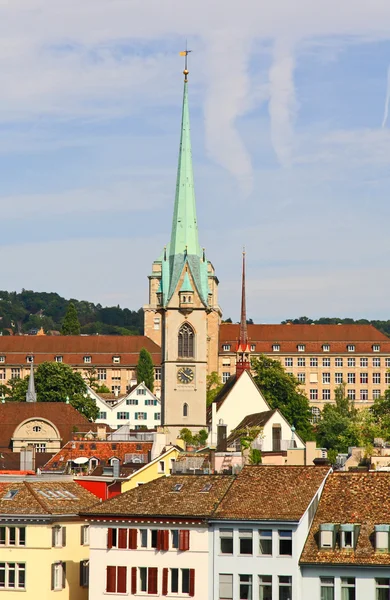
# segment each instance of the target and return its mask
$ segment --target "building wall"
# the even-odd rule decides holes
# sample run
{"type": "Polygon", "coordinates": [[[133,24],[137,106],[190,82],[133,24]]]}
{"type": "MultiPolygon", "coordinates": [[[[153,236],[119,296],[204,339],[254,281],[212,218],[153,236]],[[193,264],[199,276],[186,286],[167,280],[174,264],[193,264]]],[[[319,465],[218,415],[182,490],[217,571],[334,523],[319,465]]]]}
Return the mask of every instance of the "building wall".
{"type": "Polygon", "coordinates": [[[253,594],[251,600],[259,600],[259,588],[258,581],[259,575],[272,575],[273,593],[272,600],[279,600],[279,595],[277,583],[279,576],[290,576],[292,580],[292,600],[303,600],[300,594],[301,584],[300,580],[301,576],[298,564],[298,560],[303,547],[304,540],[299,531],[300,527],[297,523],[287,523],[257,522],[256,524],[246,521],[239,523],[226,522],[214,525],[212,539],[213,571],[213,582],[209,597],[215,600],[219,600],[219,574],[233,574],[233,599],[239,599],[239,575],[252,575],[253,594]],[[293,530],[293,549],[291,557],[278,557],[278,530],[293,530]],[[219,532],[220,528],[233,528],[234,555],[224,555],[220,553],[220,537],[219,532]],[[253,530],[253,556],[239,555],[239,529],[253,530]],[[272,529],[273,557],[259,555],[259,529],[272,529]]]}
{"type": "Polygon", "coordinates": [[[302,600],[321,600],[320,583],[320,577],[334,577],[334,600],[343,600],[341,593],[341,577],[350,578],[355,578],[356,594],[356,600],[373,600],[377,598],[376,593],[376,578],[389,578],[389,570],[377,568],[375,566],[365,567],[355,567],[343,566],[342,568],[335,566],[328,567],[319,565],[317,566],[304,566],[301,568],[302,574],[302,600]]]}
{"type": "MultiPolygon", "coordinates": [[[[264,353],[268,357],[281,362],[286,371],[297,377],[304,376],[305,381],[301,386],[309,399],[312,406],[322,410],[325,405],[334,402],[334,390],[337,386],[335,373],[343,373],[343,379],[346,384],[346,392],[355,390],[355,406],[360,407],[370,406],[374,400],[374,390],[382,395],[390,384],[390,354],[372,352],[364,354],[345,352],[337,355],[332,353],[310,354],[304,352],[283,354],[275,353],[264,353]],[[360,373],[368,373],[368,383],[360,383],[360,373]],[[366,389],[368,393],[368,400],[360,400],[360,393],[366,389]],[[330,373],[330,383],[323,383],[323,374],[330,373]],[[348,373],[355,374],[355,383],[348,383],[348,373]],[[310,367],[310,359],[317,359],[318,367],[310,367]],[[367,359],[368,367],[360,367],[360,359],[367,359]],[[336,366],[336,358],[343,358],[343,367],[336,366]],[[374,373],[380,375],[380,383],[374,383],[374,373]],[[318,399],[311,399],[311,390],[316,390],[318,399]],[[355,367],[348,366],[348,359],[355,359],[355,367]],[[323,366],[323,359],[330,359],[330,366],[323,366]],[[286,359],[292,359],[293,366],[286,366],[286,359]],[[298,359],[304,360],[306,366],[298,366],[298,359]],[[380,367],[374,366],[374,360],[380,359],[380,367]],[[324,400],[323,396],[330,393],[330,400],[324,400]]],[[[236,365],[236,355],[229,351],[220,351],[218,369],[221,379],[235,373],[236,365]]],[[[254,352],[250,356],[254,358],[261,356],[254,352]]]]}
{"type": "MultiPolygon", "coordinates": [[[[166,524],[159,520],[148,524],[140,524],[120,522],[111,522],[110,527],[116,526],[143,529],[190,529],[190,550],[182,552],[171,548],[167,551],[157,551],[152,548],[140,548],[136,550],[120,549],[107,549],[107,524],[95,522],[91,523],[90,538],[90,587],[89,598],[95,600],[107,598],[106,587],[106,566],[127,566],[127,597],[136,597],[131,592],[131,567],[158,567],[158,594],[152,597],[157,598],[163,598],[162,593],[162,573],[164,568],[195,569],[195,600],[204,600],[208,598],[209,577],[208,572],[208,531],[206,527],[192,526],[185,522],[166,524]]],[[[175,597],[188,597],[188,595],[175,594],[175,597]]],[[[146,594],[139,593],[139,596],[150,597],[146,594]]],[[[109,594],[116,596],[121,596],[124,594],[109,594]]]]}
{"type": "Polygon", "coordinates": [[[172,467],[172,461],[175,461],[180,453],[177,448],[171,448],[166,454],[162,455],[128,477],[127,481],[123,481],[121,489],[122,493],[134,488],[141,484],[149,483],[150,481],[169,474],[172,467]],[[164,462],[164,467],[160,464],[164,462]]]}
{"type": "MultiPolygon", "coordinates": [[[[89,546],[81,546],[81,526],[85,524],[80,521],[73,522],[60,520],[49,524],[26,524],[26,547],[1,547],[1,561],[8,562],[18,562],[26,564],[26,590],[21,592],[23,597],[27,600],[48,599],[52,598],[68,600],[88,600],[88,588],[81,587],[79,577],[80,571],[79,562],[89,558],[89,546]],[[51,591],[51,565],[58,561],[66,561],[66,588],[58,591],[51,591]],[[52,529],[54,525],[66,526],[66,547],[52,548],[52,529]]],[[[1,597],[7,600],[15,597],[16,590],[1,590],[1,597]]],[[[1,522],[1,525],[12,525],[16,524],[11,522],[1,522]]]]}
{"type": "Polygon", "coordinates": [[[109,404],[100,398],[94,391],[89,389],[89,394],[95,401],[99,409],[101,416],[95,421],[98,423],[107,423],[111,428],[116,429],[125,424],[129,424],[132,429],[143,428],[150,429],[154,429],[161,424],[161,401],[145,386],[141,384],[125,397],[121,399],[115,404],[109,404]],[[136,418],[136,413],[142,413],[146,414],[146,419],[142,419],[136,418]],[[128,414],[128,418],[118,419],[118,413],[123,413],[128,414]],[[138,404],[132,404],[135,400],[138,404]],[[153,401],[156,404],[148,404],[153,401]]]}

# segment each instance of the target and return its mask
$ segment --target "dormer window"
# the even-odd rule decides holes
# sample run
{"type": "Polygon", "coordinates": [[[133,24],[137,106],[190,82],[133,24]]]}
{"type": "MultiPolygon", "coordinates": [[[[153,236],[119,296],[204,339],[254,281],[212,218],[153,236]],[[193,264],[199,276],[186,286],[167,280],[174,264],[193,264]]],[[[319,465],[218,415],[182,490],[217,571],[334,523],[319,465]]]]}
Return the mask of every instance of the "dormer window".
{"type": "Polygon", "coordinates": [[[3,355],[1,356],[0,357],[0,363],[5,363],[5,361],[6,357],[3,355]]]}
{"type": "Polygon", "coordinates": [[[256,350],[256,345],[254,344],[253,343],[250,347],[251,352],[255,352],[256,350]]]}
{"type": "Polygon", "coordinates": [[[117,364],[120,363],[120,357],[118,356],[113,356],[112,361],[117,364]]]}
{"type": "Polygon", "coordinates": [[[389,553],[389,543],[390,525],[386,524],[379,524],[375,526],[375,548],[376,552],[381,553],[389,553]]]}
{"type": "Polygon", "coordinates": [[[322,347],[323,352],[329,352],[330,350],[330,345],[328,344],[324,344],[322,347]]]}
{"type": "Polygon", "coordinates": [[[375,343],[372,347],[373,352],[380,352],[380,345],[376,344],[375,343]]]}
{"type": "Polygon", "coordinates": [[[34,361],[34,357],[31,355],[27,356],[26,359],[27,363],[33,363],[34,361]]]}
{"type": "Polygon", "coordinates": [[[92,360],[91,356],[84,356],[84,360],[83,358],[85,364],[88,364],[92,362],[92,360]]]}
{"type": "Polygon", "coordinates": [[[56,356],[55,357],[55,362],[60,363],[64,362],[63,361],[63,356],[58,356],[60,355],[56,356]]]}
{"type": "Polygon", "coordinates": [[[279,352],[280,350],[280,345],[278,344],[274,344],[272,347],[272,351],[275,352],[279,352]]]}
{"type": "Polygon", "coordinates": [[[358,526],[353,524],[340,524],[340,545],[342,549],[349,550],[353,550],[356,544],[356,540],[358,532],[358,526]]]}
{"type": "Polygon", "coordinates": [[[224,352],[225,351],[230,351],[231,347],[229,344],[224,344],[222,348],[224,352]]]}
{"type": "Polygon", "coordinates": [[[334,524],[320,524],[320,548],[325,550],[328,549],[334,549],[337,530],[337,526],[334,524]]]}
{"type": "Polygon", "coordinates": [[[298,352],[305,352],[305,345],[303,344],[299,344],[297,347],[298,352]]]}
{"type": "Polygon", "coordinates": [[[350,352],[354,352],[355,350],[355,345],[351,344],[347,345],[347,351],[350,352]]]}

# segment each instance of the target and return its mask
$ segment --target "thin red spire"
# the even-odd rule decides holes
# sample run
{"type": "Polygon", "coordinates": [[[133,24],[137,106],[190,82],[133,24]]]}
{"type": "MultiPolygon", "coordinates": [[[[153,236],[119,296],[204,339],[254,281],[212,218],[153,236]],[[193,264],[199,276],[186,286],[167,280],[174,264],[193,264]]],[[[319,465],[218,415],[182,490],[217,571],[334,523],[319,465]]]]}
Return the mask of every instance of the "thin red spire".
{"type": "Polygon", "coordinates": [[[241,309],[240,330],[239,339],[237,347],[237,354],[236,373],[238,378],[244,370],[250,370],[251,366],[250,359],[250,348],[248,342],[247,317],[246,312],[246,283],[245,279],[246,271],[246,254],[244,248],[243,252],[242,273],[242,286],[241,309]]]}
{"type": "Polygon", "coordinates": [[[245,258],[246,254],[244,248],[242,256],[242,286],[241,309],[240,332],[239,344],[244,347],[247,345],[248,339],[247,327],[246,304],[246,298],[245,275],[246,267],[245,262],[245,258]]]}

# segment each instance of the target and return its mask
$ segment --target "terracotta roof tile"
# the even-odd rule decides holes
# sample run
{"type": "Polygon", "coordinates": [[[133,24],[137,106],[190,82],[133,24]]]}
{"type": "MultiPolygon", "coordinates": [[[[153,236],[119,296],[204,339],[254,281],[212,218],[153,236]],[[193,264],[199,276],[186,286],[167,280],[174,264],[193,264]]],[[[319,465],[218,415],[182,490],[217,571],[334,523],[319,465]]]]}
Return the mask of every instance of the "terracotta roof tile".
{"type": "MultiPolygon", "coordinates": [[[[355,344],[355,353],[363,353],[372,352],[372,344],[376,343],[381,345],[381,352],[390,352],[390,339],[384,334],[371,325],[290,325],[275,324],[277,325],[248,325],[248,338],[250,343],[256,346],[255,353],[272,353],[272,344],[280,344],[280,353],[297,353],[297,344],[305,344],[305,353],[315,353],[322,352],[322,344],[330,344],[330,353],[343,353],[347,351],[346,344],[355,344]]],[[[232,346],[231,350],[234,352],[239,334],[239,325],[222,323],[220,327],[219,350],[224,355],[223,345],[228,344],[232,346]]]]}
{"type": "Polygon", "coordinates": [[[390,524],[390,472],[336,472],[329,476],[325,485],[313,523],[301,556],[300,562],[304,564],[326,564],[389,565],[390,559],[389,553],[381,554],[375,553],[374,543],[374,524],[390,524]],[[337,542],[335,550],[319,550],[319,531],[321,523],[346,524],[360,524],[360,529],[356,546],[354,551],[342,550],[337,542]]]}
{"type": "MultiPolygon", "coordinates": [[[[114,457],[118,458],[122,464],[125,460],[127,454],[135,454],[147,456],[152,449],[153,442],[133,442],[111,441],[111,442],[95,440],[84,440],[82,441],[75,441],[69,442],[46,463],[42,470],[45,471],[63,471],[66,466],[68,460],[74,460],[79,457],[92,458],[96,458],[102,463],[107,464],[110,459],[114,457]]],[[[140,463],[140,467],[145,463],[140,463]]]]}
{"type": "Polygon", "coordinates": [[[329,467],[301,466],[246,466],[234,481],[229,491],[216,510],[214,516],[219,519],[246,520],[262,520],[299,521],[303,515],[324,479],[329,471],[329,467]]]}
{"type": "Polygon", "coordinates": [[[96,424],[91,423],[70,404],[62,403],[36,402],[38,403],[14,402],[0,403],[0,448],[8,448],[15,430],[24,420],[32,418],[41,418],[46,419],[54,424],[58,428],[63,444],[72,438],[74,428],[85,432],[96,429],[96,424]]]}
{"type": "Polygon", "coordinates": [[[227,492],[235,476],[217,475],[173,475],[169,477],[163,477],[138,487],[104,502],[85,513],[91,516],[116,516],[139,517],[155,516],[164,517],[183,517],[204,518],[212,515],[216,505],[227,492]],[[179,491],[174,491],[175,487],[183,486],[179,491]],[[204,491],[207,485],[211,486],[209,491],[204,491]]]}
{"type": "Polygon", "coordinates": [[[133,366],[137,363],[140,350],[144,347],[151,353],[154,364],[159,365],[161,361],[161,348],[146,336],[116,336],[92,335],[90,336],[0,336],[0,355],[6,355],[5,365],[27,365],[27,356],[33,355],[35,365],[47,361],[53,361],[56,355],[63,356],[63,363],[85,367],[113,364],[112,357],[118,355],[122,361],[116,366],[133,366]],[[84,356],[91,356],[91,363],[84,364],[84,356]]]}

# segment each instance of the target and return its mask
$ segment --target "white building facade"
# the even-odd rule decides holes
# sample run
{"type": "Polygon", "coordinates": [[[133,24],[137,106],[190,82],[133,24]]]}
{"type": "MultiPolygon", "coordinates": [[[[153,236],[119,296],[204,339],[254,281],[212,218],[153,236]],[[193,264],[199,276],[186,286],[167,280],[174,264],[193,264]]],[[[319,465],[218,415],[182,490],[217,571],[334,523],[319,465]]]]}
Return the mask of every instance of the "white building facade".
{"type": "Polygon", "coordinates": [[[125,424],[129,426],[131,430],[148,429],[154,429],[161,425],[161,400],[151,392],[144,383],[140,383],[125,396],[111,401],[106,401],[90,388],[88,388],[88,393],[95,401],[99,409],[99,415],[95,422],[108,424],[112,429],[116,429],[125,424]]]}

